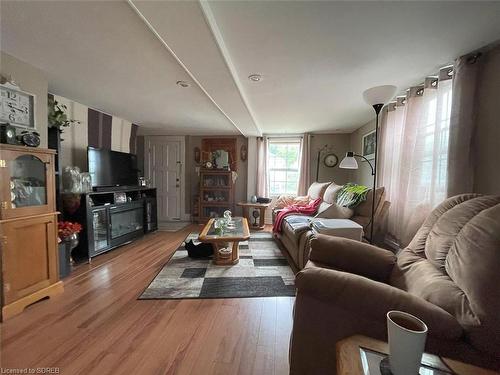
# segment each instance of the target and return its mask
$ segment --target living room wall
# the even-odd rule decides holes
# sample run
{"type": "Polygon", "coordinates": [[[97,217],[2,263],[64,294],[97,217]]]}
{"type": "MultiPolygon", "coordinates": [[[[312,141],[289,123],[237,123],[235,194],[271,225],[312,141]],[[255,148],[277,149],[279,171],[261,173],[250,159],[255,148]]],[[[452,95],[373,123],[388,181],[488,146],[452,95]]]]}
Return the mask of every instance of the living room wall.
{"type": "MultiPolygon", "coordinates": [[[[371,174],[371,169],[369,165],[366,161],[362,161],[358,159],[358,165],[360,167],[356,170],[349,170],[349,180],[355,183],[363,185],[370,187],[373,185],[373,178],[371,174]]],[[[362,140],[363,136],[369,133],[375,129],[375,119],[362,126],[354,132],[350,134],[350,146],[351,150],[357,154],[362,154],[362,140]]]]}
{"type": "Polygon", "coordinates": [[[14,79],[21,89],[30,93],[36,95],[35,102],[35,119],[36,130],[40,135],[40,147],[47,147],[47,103],[48,81],[43,71],[12,56],[0,50],[0,74],[5,77],[14,79]]]}
{"type": "MultiPolygon", "coordinates": [[[[330,148],[332,152],[336,154],[340,162],[350,148],[350,134],[313,134],[311,138],[310,157],[310,181],[312,182],[316,181],[317,160],[317,153],[325,144],[330,148]]],[[[350,177],[349,170],[344,169],[340,169],[338,165],[332,168],[325,166],[323,160],[327,153],[323,152],[320,158],[318,182],[326,182],[333,181],[338,184],[344,184],[348,182],[350,177]]]]}
{"type": "Polygon", "coordinates": [[[58,103],[66,105],[68,118],[74,119],[80,121],[80,124],[75,124],[64,129],[61,136],[63,140],[61,143],[61,163],[62,167],[69,166],[77,166],[83,171],[87,171],[87,146],[106,148],[116,151],[136,153],[136,141],[137,125],[133,124],[129,121],[116,116],[108,115],[90,108],[78,102],[56,95],[53,96],[58,103]],[[94,117],[105,115],[108,120],[107,128],[101,127],[97,118],[89,120],[89,113],[94,117]],[[107,133],[107,137],[103,137],[103,133],[107,133]],[[93,139],[89,141],[89,133],[93,139]]]}

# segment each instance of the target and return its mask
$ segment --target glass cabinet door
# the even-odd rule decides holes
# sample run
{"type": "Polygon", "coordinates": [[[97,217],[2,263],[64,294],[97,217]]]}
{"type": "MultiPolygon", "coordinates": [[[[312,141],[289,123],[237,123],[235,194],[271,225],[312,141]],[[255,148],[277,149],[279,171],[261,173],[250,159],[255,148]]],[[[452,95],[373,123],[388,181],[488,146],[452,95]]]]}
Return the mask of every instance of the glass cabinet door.
{"type": "Polygon", "coordinates": [[[10,183],[10,203],[11,209],[34,206],[41,206],[47,204],[47,191],[46,170],[45,163],[34,155],[25,154],[17,157],[9,161],[10,183]]]}
{"type": "Polygon", "coordinates": [[[108,233],[108,216],[106,208],[92,210],[92,224],[94,252],[97,253],[101,250],[105,249],[109,246],[108,233]]]}
{"type": "Polygon", "coordinates": [[[0,219],[9,219],[41,214],[53,213],[55,210],[55,177],[53,164],[54,152],[51,150],[30,148],[26,147],[26,150],[19,146],[2,145],[0,147],[0,219]]]}

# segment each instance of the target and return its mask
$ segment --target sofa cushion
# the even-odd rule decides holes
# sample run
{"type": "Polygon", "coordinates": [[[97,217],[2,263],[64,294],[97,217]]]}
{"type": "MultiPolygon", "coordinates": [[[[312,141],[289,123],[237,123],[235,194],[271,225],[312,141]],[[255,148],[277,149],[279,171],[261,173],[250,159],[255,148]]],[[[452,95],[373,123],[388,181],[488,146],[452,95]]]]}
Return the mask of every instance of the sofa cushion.
{"type": "Polygon", "coordinates": [[[343,186],[342,185],[338,185],[333,182],[326,188],[326,189],[323,196],[323,201],[329,204],[332,204],[336,202],[336,198],[337,194],[343,186]]]}
{"type": "Polygon", "coordinates": [[[332,183],[328,182],[322,183],[317,182],[313,182],[309,188],[307,194],[312,200],[319,198],[323,199],[323,196],[327,187],[332,183]]]}
{"type": "MultiPolygon", "coordinates": [[[[356,206],[354,210],[356,216],[371,216],[372,206],[372,198],[373,192],[372,194],[373,189],[370,189],[367,194],[366,196],[366,200],[362,202],[357,206],[356,206]]],[[[385,191],[385,187],[381,187],[376,189],[375,209],[377,209],[379,203],[382,196],[385,191]]]]}
{"type": "Polygon", "coordinates": [[[311,226],[315,232],[326,235],[331,236],[347,238],[355,240],[360,241],[362,240],[363,232],[363,227],[351,220],[345,219],[314,219],[311,226]]]}
{"type": "Polygon", "coordinates": [[[283,230],[292,235],[293,236],[297,236],[304,231],[310,228],[310,222],[312,218],[308,216],[302,215],[288,215],[283,220],[283,230]]]}

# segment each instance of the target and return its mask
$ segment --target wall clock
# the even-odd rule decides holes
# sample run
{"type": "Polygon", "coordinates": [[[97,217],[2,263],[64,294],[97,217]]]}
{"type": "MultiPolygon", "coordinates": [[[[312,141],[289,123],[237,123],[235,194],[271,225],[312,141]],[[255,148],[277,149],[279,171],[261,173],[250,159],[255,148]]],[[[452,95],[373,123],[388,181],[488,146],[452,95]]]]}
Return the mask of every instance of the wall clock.
{"type": "Polygon", "coordinates": [[[330,168],[335,167],[338,163],[338,158],[336,154],[334,153],[330,153],[326,155],[324,159],[324,164],[325,166],[330,168]]]}
{"type": "Polygon", "coordinates": [[[0,86],[0,122],[5,122],[17,126],[27,127],[33,129],[35,128],[35,96],[27,92],[21,91],[19,87],[11,83],[8,82],[0,86]]]}

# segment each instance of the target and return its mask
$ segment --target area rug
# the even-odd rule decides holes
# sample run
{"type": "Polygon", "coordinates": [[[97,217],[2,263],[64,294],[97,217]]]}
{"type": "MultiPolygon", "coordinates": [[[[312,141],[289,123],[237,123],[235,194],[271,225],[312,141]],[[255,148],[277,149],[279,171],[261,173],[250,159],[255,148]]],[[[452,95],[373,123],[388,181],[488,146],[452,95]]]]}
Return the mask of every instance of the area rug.
{"type": "MultiPolygon", "coordinates": [[[[239,263],[232,266],[222,266],[214,265],[211,259],[195,259],[189,258],[183,242],[163,268],[138,299],[198,299],[295,296],[294,274],[274,240],[271,233],[263,232],[254,232],[248,241],[240,242],[239,253],[239,263]]],[[[188,242],[192,239],[197,244],[198,233],[192,233],[184,240],[188,242]]]]}

